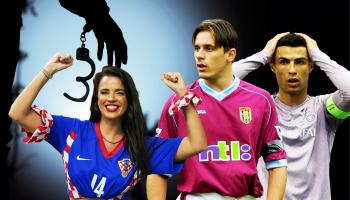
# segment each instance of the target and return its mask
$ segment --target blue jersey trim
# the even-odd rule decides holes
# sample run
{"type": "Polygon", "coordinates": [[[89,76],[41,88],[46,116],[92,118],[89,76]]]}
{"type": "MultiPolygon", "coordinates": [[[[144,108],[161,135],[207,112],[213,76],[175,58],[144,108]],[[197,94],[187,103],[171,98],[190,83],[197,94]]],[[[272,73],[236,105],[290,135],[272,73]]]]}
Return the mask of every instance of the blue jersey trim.
{"type": "Polygon", "coordinates": [[[223,90],[219,92],[218,92],[211,88],[205,83],[203,79],[199,79],[198,81],[199,85],[203,91],[212,96],[216,99],[220,101],[230,94],[235,90],[237,89],[240,83],[240,79],[239,79],[236,77],[233,82],[232,82],[230,86],[229,86],[223,90]]]}
{"type": "Polygon", "coordinates": [[[266,168],[269,169],[280,167],[287,166],[287,159],[280,159],[282,160],[278,160],[267,162],[266,163],[266,168]]]}

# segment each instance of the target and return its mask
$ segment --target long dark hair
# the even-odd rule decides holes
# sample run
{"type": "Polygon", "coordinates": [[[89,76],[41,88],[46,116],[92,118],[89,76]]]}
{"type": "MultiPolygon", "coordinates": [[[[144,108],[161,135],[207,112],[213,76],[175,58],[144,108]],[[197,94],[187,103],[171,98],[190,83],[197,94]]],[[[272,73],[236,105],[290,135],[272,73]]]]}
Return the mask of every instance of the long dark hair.
{"type": "Polygon", "coordinates": [[[122,118],[122,129],[125,134],[126,142],[125,147],[130,155],[132,161],[137,164],[137,170],[140,170],[142,175],[146,175],[148,172],[148,168],[147,166],[149,158],[148,152],[145,139],[146,139],[147,128],[143,113],[141,108],[138,93],[136,87],[132,78],[129,73],[119,68],[111,66],[106,66],[102,68],[102,71],[96,74],[93,80],[94,87],[92,96],[90,109],[91,113],[90,117],[90,121],[95,122],[99,122],[101,119],[101,113],[98,107],[98,87],[101,80],[104,76],[111,76],[118,77],[122,82],[124,86],[128,104],[127,110],[122,118]]]}

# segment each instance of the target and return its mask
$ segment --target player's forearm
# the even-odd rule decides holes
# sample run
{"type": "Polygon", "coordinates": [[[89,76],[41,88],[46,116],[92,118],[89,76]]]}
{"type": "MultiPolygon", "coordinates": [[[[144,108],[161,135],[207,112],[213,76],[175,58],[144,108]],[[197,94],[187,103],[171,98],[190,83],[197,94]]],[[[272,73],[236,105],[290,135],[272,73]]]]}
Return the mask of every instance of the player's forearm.
{"type": "Polygon", "coordinates": [[[206,149],[207,147],[207,140],[204,129],[198,114],[197,111],[192,103],[191,103],[186,107],[184,108],[184,112],[188,130],[187,133],[188,133],[188,137],[191,147],[192,154],[194,155],[206,149]]]}
{"type": "Polygon", "coordinates": [[[286,167],[277,167],[279,168],[274,168],[269,170],[269,179],[268,183],[267,200],[282,200],[284,195],[286,185],[287,177],[287,172],[286,167]]]}
{"type": "Polygon", "coordinates": [[[152,174],[147,176],[146,185],[147,200],[164,200],[166,199],[167,183],[167,178],[157,174],[152,174]]]}
{"type": "Polygon", "coordinates": [[[233,74],[239,78],[242,79],[246,76],[251,72],[257,69],[262,66],[266,65],[269,61],[271,56],[267,51],[263,50],[246,58],[235,62],[232,64],[233,74]]]}
{"type": "MultiPolygon", "coordinates": [[[[47,78],[41,70],[32,81],[24,89],[16,99],[12,105],[9,112],[9,116],[14,120],[21,124],[24,119],[29,116],[31,112],[35,112],[30,109],[33,103],[33,102],[42,88],[46,83],[48,80],[48,76],[47,78]]],[[[38,118],[40,120],[39,115],[38,118]]]]}
{"type": "Polygon", "coordinates": [[[322,52],[318,49],[314,49],[310,51],[309,52],[312,61],[314,61],[316,65],[320,67],[321,70],[325,72],[335,86],[340,92],[342,94],[342,98],[347,101],[350,101],[350,84],[348,84],[350,79],[350,71],[345,68],[329,58],[326,54],[322,52]]]}
{"type": "Polygon", "coordinates": [[[33,102],[42,88],[55,72],[59,71],[68,67],[73,64],[73,59],[71,56],[60,53],[58,53],[53,56],[45,66],[37,75],[31,82],[21,93],[16,99],[11,107],[9,112],[9,116],[18,123],[24,128],[28,131],[34,131],[41,123],[40,116],[35,113],[31,108],[33,102]]]}
{"type": "Polygon", "coordinates": [[[196,110],[192,104],[191,102],[191,104],[184,108],[184,110],[187,126],[187,136],[183,138],[181,142],[174,158],[174,161],[181,161],[199,153],[207,148],[207,141],[205,133],[198,115],[196,110]]]}

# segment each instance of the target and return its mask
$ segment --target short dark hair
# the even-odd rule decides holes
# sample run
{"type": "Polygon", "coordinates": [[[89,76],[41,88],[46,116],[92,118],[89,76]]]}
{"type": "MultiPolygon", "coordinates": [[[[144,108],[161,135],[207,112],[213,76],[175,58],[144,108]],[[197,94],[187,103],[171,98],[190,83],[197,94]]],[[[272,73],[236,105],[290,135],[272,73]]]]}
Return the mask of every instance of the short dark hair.
{"type": "Polygon", "coordinates": [[[276,45],[275,51],[272,56],[272,61],[274,62],[276,52],[277,48],[281,46],[294,47],[307,47],[305,39],[300,35],[294,33],[290,33],[284,36],[279,39],[276,45]]]}
{"type": "Polygon", "coordinates": [[[215,41],[215,47],[223,47],[225,52],[232,48],[237,48],[238,36],[232,24],[229,22],[225,20],[221,19],[208,19],[203,21],[195,28],[195,29],[192,35],[192,44],[194,44],[196,38],[199,32],[206,31],[208,31],[212,33],[214,37],[215,41]]]}
{"type": "Polygon", "coordinates": [[[146,175],[148,172],[148,167],[147,167],[149,158],[145,140],[147,136],[147,129],[146,124],[139,100],[139,96],[134,82],[130,74],[124,70],[120,68],[111,66],[103,66],[102,71],[96,74],[93,80],[94,87],[91,101],[90,110],[90,121],[95,122],[99,122],[101,119],[101,113],[98,106],[98,96],[99,84],[101,80],[104,76],[109,76],[118,77],[122,82],[124,87],[128,105],[127,109],[122,119],[122,129],[125,135],[126,141],[125,146],[132,160],[137,167],[141,172],[141,174],[146,175]]]}

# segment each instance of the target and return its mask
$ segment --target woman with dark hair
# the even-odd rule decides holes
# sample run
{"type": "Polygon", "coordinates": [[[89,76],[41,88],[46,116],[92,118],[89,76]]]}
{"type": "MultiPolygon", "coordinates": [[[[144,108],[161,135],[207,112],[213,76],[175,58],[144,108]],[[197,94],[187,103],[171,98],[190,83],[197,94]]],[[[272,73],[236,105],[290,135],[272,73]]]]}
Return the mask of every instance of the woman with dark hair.
{"type": "Polygon", "coordinates": [[[28,136],[23,140],[27,143],[45,140],[62,154],[70,199],[98,198],[105,199],[127,199],[126,192],[142,178],[149,174],[170,174],[177,173],[182,169],[183,160],[204,150],[207,146],[205,134],[200,120],[194,106],[202,100],[193,93],[187,91],[184,81],[179,73],[165,73],[162,78],[163,82],[176,93],[178,100],[169,108],[169,113],[176,114],[180,109],[184,109],[186,121],[188,127],[187,136],[183,138],[165,139],[154,137],[147,137],[146,126],[135,85],[131,76],[125,71],[117,67],[107,66],[103,67],[102,71],[96,74],[94,80],[94,88],[90,108],[91,114],[89,120],[83,120],[50,114],[41,108],[32,104],[39,92],[48,80],[52,78],[53,74],[69,67],[74,63],[71,56],[59,53],[52,57],[49,62],[17,98],[10,109],[9,116],[26,130],[28,136]]]}

